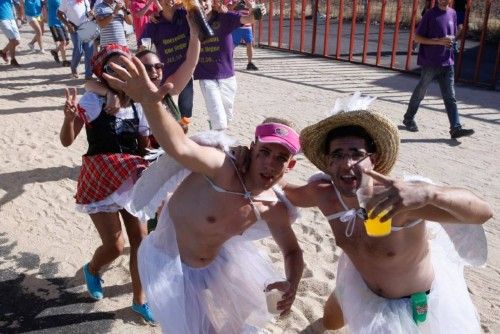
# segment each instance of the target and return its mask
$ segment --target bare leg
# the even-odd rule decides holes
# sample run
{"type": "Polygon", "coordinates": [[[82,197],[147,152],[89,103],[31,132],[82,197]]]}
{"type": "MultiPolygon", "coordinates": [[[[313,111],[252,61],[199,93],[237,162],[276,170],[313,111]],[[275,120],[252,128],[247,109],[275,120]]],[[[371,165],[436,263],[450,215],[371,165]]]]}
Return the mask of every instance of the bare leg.
{"type": "Polygon", "coordinates": [[[324,311],[323,322],[323,326],[327,329],[336,330],[345,326],[344,322],[342,310],[339,304],[334,292],[329,296],[329,297],[325,304],[324,311]]]}
{"type": "Polygon", "coordinates": [[[35,40],[38,44],[40,48],[40,50],[43,50],[42,37],[42,29],[38,20],[34,19],[29,22],[30,25],[33,29],[35,33],[35,35],[30,43],[31,44],[33,45],[35,42],[35,40]]]}
{"type": "Polygon", "coordinates": [[[133,216],[125,210],[120,211],[126,229],[130,244],[130,259],[129,263],[133,290],[133,302],[136,304],[141,305],[145,303],[145,297],[140,280],[138,269],[138,265],[137,252],[141,242],[147,235],[147,225],[140,222],[137,218],[133,216]]]}
{"type": "Polygon", "coordinates": [[[67,60],[66,55],[66,47],[67,41],[63,41],[59,42],[58,50],[60,51],[62,60],[65,61],[67,60]]]}
{"type": "Polygon", "coordinates": [[[103,244],[97,248],[89,264],[89,270],[92,275],[98,275],[99,270],[104,266],[110,263],[123,253],[124,243],[121,227],[121,224],[118,213],[113,213],[99,212],[101,213],[91,214],[90,216],[99,234],[103,244]]]}
{"type": "Polygon", "coordinates": [[[11,59],[14,59],[15,57],[15,49],[19,44],[20,43],[18,40],[14,39],[13,40],[9,40],[9,42],[5,48],[4,51],[8,51],[10,54],[11,59]]]}
{"type": "Polygon", "coordinates": [[[252,43],[246,43],[246,50],[248,61],[248,63],[251,63],[253,58],[253,48],[252,43]]]}

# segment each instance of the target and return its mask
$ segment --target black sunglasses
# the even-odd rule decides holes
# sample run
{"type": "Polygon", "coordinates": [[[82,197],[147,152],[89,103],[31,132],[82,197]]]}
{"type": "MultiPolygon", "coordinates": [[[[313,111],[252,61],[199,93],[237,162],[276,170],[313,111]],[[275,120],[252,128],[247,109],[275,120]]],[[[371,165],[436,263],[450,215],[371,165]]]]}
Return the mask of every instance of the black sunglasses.
{"type": "Polygon", "coordinates": [[[164,68],[164,64],[160,62],[161,63],[149,64],[143,64],[147,72],[154,70],[153,69],[159,70],[164,68]]]}

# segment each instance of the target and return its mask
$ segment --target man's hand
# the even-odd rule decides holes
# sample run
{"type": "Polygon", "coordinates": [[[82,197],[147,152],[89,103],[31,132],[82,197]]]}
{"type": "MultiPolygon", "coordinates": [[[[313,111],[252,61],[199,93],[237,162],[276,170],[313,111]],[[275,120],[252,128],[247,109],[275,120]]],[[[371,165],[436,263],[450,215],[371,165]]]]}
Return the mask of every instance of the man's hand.
{"type": "Polygon", "coordinates": [[[104,72],[103,77],[112,88],[122,91],[134,101],[143,104],[154,104],[159,102],[173,89],[173,85],[170,83],[165,83],[158,88],[156,86],[149,78],[144,66],[136,56],[131,59],[120,55],[120,60],[124,66],[120,66],[112,62],[109,63],[109,65],[116,75],[114,77],[104,72]]]}
{"type": "Polygon", "coordinates": [[[453,36],[448,35],[442,38],[438,39],[440,45],[442,45],[448,48],[451,48],[453,44],[455,37],[453,36]]]}
{"type": "Polygon", "coordinates": [[[390,219],[397,214],[401,212],[418,209],[428,204],[431,198],[430,184],[423,182],[406,182],[401,180],[397,180],[381,174],[372,170],[363,170],[363,172],[371,177],[380,184],[386,187],[386,189],[373,197],[367,204],[366,211],[370,213],[370,217],[377,217],[383,210],[389,210],[381,219],[382,222],[390,219]]]}
{"type": "Polygon", "coordinates": [[[290,313],[291,307],[295,299],[296,293],[297,292],[296,287],[292,287],[289,281],[278,281],[272,283],[267,286],[265,291],[269,291],[275,289],[284,292],[282,298],[277,305],[277,309],[281,311],[280,316],[284,316],[290,313]]]}
{"type": "Polygon", "coordinates": [[[78,114],[77,110],[76,97],[76,89],[75,87],[71,87],[69,88],[65,88],[65,95],[66,101],[64,107],[64,115],[66,120],[72,121],[76,118],[78,114]]]}

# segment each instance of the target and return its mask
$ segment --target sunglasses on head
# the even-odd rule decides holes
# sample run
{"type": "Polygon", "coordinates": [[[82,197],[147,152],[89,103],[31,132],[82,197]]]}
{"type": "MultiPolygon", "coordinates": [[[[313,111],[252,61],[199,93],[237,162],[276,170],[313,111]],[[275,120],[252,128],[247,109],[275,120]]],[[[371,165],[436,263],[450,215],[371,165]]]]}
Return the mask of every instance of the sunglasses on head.
{"type": "Polygon", "coordinates": [[[164,68],[164,64],[162,63],[157,63],[153,64],[143,64],[147,72],[148,71],[152,71],[154,69],[159,70],[164,68]]]}

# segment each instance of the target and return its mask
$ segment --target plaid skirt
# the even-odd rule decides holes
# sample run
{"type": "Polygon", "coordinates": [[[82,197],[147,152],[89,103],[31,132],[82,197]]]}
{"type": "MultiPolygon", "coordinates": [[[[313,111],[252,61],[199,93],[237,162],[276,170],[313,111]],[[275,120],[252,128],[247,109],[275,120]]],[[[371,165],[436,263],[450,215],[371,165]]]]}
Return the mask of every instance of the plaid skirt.
{"type": "Polygon", "coordinates": [[[142,157],[128,154],[117,153],[115,154],[103,154],[92,156],[82,156],[82,165],[77,185],[77,191],[75,198],[77,204],[87,204],[103,200],[117,190],[122,184],[126,180],[130,177],[138,177],[138,173],[147,167],[147,163],[142,157]]]}

